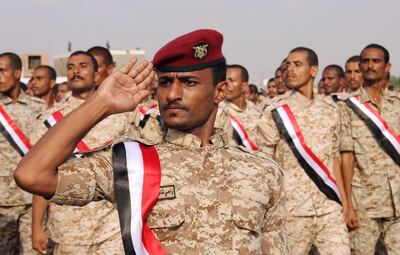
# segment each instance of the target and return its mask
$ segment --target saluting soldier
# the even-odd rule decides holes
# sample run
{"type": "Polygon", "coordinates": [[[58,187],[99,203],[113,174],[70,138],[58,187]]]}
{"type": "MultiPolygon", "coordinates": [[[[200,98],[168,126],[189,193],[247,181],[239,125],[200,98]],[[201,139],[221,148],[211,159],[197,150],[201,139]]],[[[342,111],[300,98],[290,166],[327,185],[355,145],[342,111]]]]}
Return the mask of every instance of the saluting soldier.
{"type": "Polygon", "coordinates": [[[219,105],[226,95],[226,63],[221,50],[223,35],[214,30],[202,29],[183,35],[168,43],[157,52],[153,60],[159,79],[157,94],[162,119],[168,129],[165,140],[154,146],[125,138],[111,148],[85,155],[81,159],[66,160],[81,137],[99,121],[109,115],[134,109],[140,100],[151,93],[145,89],[154,77],[153,66],[145,61],[134,68],[134,59],[118,72],[113,73],[85,103],[67,116],[45,136],[16,170],[15,177],[20,185],[31,192],[42,195],[57,203],[83,205],[93,200],[108,199],[117,203],[126,254],[144,254],[227,254],[231,253],[254,254],[287,254],[285,223],[284,193],[282,183],[283,179],[279,168],[273,161],[240,147],[230,147],[224,131],[213,127],[219,105]],[[45,159],[40,156],[50,150],[45,159]],[[76,127],[72,131],[68,126],[72,124],[76,127]]]}
{"type": "Polygon", "coordinates": [[[313,244],[321,254],[350,254],[349,242],[347,230],[342,213],[342,205],[345,209],[347,204],[344,192],[341,171],[339,163],[339,110],[337,105],[331,100],[324,96],[315,94],[313,90],[313,83],[318,71],[318,57],[313,50],[303,47],[297,47],[290,52],[287,59],[287,78],[288,84],[291,90],[286,97],[265,109],[258,126],[259,136],[259,144],[258,148],[276,160],[284,172],[288,214],[287,219],[289,251],[293,254],[307,254],[313,244]]]}

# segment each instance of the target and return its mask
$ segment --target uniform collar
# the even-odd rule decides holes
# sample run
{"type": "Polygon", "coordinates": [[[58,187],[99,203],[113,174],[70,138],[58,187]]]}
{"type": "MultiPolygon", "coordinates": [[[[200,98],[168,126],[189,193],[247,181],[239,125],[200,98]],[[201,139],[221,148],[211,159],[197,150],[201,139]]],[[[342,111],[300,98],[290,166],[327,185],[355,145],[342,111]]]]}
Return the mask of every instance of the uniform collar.
{"type": "Polygon", "coordinates": [[[227,100],[225,100],[225,102],[228,106],[228,107],[233,109],[234,111],[239,112],[243,112],[247,111],[255,106],[254,103],[249,100],[246,100],[246,108],[243,110],[235,104],[227,100]]]}
{"type": "MultiPolygon", "coordinates": [[[[28,104],[29,100],[29,97],[22,89],[21,92],[16,101],[15,102],[21,103],[24,104],[28,104]]],[[[6,105],[10,104],[14,102],[12,99],[3,93],[0,93],[0,102],[5,105],[6,105]]]]}
{"type": "MultiPolygon", "coordinates": [[[[167,132],[165,139],[168,143],[179,145],[185,147],[191,147],[200,148],[201,146],[201,140],[196,136],[190,133],[187,133],[179,130],[173,129],[168,129],[167,132]]],[[[212,138],[210,138],[212,146],[220,147],[224,147],[228,145],[228,137],[226,133],[221,129],[216,128],[215,130],[215,134],[210,137],[212,138]]]]}
{"type": "Polygon", "coordinates": [[[314,101],[314,100],[317,95],[315,93],[314,95],[314,99],[310,99],[301,94],[300,92],[293,90],[292,92],[291,90],[291,95],[290,95],[292,99],[293,99],[295,103],[302,107],[306,108],[310,106],[311,106],[314,101]]]}
{"type": "Polygon", "coordinates": [[[67,105],[73,109],[79,107],[85,100],[72,96],[72,92],[70,90],[62,99],[59,103],[59,105],[67,105]]]}
{"type": "MultiPolygon", "coordinates": [[[[358,91],[359,92],[354,94],[359,94],[359,99],[361,103],[366,103],[366,102],[375,104],[370,97],[366,91],[362,86],[358,91]]],[[[382,100],[384,101],[388,100],[391,95],[391,92],[387,90],[383,90],[382,93],[382,100]]]]}

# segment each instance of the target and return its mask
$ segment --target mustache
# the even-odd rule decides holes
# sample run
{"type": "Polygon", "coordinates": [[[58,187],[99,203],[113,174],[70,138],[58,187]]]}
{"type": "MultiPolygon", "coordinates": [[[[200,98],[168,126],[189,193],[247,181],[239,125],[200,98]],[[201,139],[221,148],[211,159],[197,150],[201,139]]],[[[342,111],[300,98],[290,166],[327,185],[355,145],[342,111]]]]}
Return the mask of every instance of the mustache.
{"type": "Polygon", "coordinates": [[[365,71],[368,72],[377,72],[373,69],[369,68],[365,71]]]}
{"type": "Polygon", "coordinates": [[[77,78],[83,80],[83,77],[82,77],[78,75],[73,75],[71,79],[72,80],[76,79],[77,78]]]}
{"type": "Polygon", "coordinates": [[[181,104],[175,101],[171,101],[173,102],[168,102],[162,107],[164,110],[171,109],[176,109],[187,110],[187,108],[181,104]]]}

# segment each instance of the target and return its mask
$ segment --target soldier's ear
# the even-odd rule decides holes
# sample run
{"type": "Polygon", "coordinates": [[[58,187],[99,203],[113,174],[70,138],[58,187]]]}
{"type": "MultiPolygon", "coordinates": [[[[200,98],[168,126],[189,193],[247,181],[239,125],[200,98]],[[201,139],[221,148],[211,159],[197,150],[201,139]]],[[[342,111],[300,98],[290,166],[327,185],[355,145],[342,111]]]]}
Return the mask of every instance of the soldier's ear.
{"type": "Polygon", "coordinates": [[[318,71],[318,66],[311,66],[311,75],[314,79],[317,75],[318,71]]]}
{"type": "Polygon", "coordinates": [[[224,100],[226,98],[227,92],[227,82],[225,81],[223,81],[215,85],[214,95],[215,94],[214,98],[214,102],[217,104],[224,100]]]}

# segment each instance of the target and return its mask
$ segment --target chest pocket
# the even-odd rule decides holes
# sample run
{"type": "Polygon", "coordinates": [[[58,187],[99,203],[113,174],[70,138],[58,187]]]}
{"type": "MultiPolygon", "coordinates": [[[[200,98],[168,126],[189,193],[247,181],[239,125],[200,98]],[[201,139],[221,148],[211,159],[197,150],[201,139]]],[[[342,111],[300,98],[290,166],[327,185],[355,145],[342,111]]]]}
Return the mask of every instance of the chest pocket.
{"type": "Polygon", "coordinates": [[[248,230],[252,234],[256,236],[260,235],[262,230],[264,217],[265,217],[266,210],[262,204],[258,202],[251,200],[247,198],[233,198],[232,203],[232,216],[233,224],[240,229],[248,230]]]}
{"type": "Polygon", "coordinates": [[[174,241],[181,239],[183,235],[181,229],[183,227],[185,219],[184,216],[184,204],[182,198],[176,198],[172,199],[159,200],[148,215],[147,222],[149,226],[153,232],[157,237],[159,241],[163,242],[174,241]]]}

